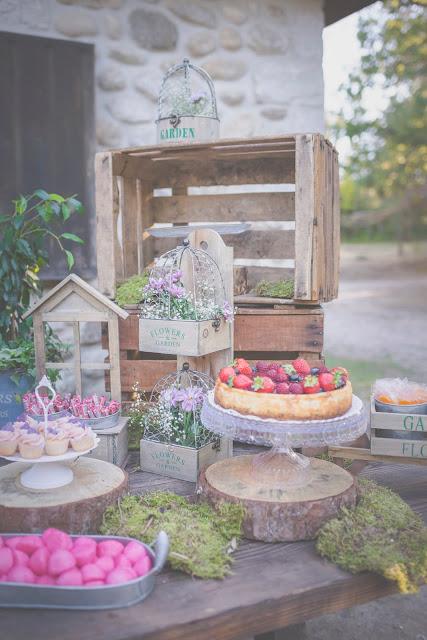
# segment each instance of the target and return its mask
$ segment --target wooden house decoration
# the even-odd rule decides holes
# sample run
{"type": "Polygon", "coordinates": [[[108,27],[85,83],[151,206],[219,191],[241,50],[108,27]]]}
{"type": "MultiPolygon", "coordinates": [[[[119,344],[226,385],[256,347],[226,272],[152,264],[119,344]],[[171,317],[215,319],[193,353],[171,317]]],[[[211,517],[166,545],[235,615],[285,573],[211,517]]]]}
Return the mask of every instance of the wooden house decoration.
{"type": "Polygon", "coordinates": [[[119,318],[125,320],[129,314],[75,274],[70,274],[38,301],[23,315],[24,319],[33,316],[36,369],[36,375],[38,380],[46,373],[46,369],[74,369],[76,393],[82,395],[82,370],[108,370],[110,374],[111,392],[111,398],[121,402],[120,360],[118,325],[119,318]],[[71,323],[73,327],[74,358],[72,362],[47,362],[45,350],[45,322],[60,322],[71,323]],[[80,327],[81,322],[95,322],[108,323],[108,340],[109,362],[81,362],[80,327]]]}

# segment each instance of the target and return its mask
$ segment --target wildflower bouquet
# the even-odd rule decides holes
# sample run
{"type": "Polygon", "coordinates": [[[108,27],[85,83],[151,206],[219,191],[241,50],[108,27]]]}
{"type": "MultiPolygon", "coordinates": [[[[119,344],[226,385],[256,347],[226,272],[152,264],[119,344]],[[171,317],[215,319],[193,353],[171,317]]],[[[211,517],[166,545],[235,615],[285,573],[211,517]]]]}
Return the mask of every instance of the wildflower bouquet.
{"type": "Polygon", "coordinates": [[[234,311],[230,304],[226,300],[221,306],[215,303],[215,292],[208,282],[199,282],[197,288],[197,292],[192,294],[186,290],[182,282],[182,270],[174,269],[165,276],[156,277],[151,275],[143,291],[144,301],[141,310],[141,317],[149,319],[188,320],[196,321],[209,320],[219,320],[223,319],[230,323],[233,319],[234,311]]]}
{"type": "Polygon", "coordinates": [[[201,410],[206,391],[200,387],[192,386],[184,388],[178,388],[173,386],[163,390],[160,394],[158,400],[150,407],[145,415],[144,424],[144,438],[163,443],[180,445],[197,449],[215,440],[215,436],[204,427],[200,419],[201,410]]]}

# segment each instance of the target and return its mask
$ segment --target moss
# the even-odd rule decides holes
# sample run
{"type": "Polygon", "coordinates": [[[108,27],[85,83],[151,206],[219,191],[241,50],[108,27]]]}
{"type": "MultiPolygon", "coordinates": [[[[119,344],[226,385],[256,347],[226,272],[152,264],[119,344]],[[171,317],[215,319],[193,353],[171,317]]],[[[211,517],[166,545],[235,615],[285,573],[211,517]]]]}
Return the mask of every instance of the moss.
{"type": "Polygon", "coordinates": [[[294,295],[294,282],[291,278],[287,280],[280,280],[276,282],[269,282],[264,280],[259,282],[255,287],[255,291],[258,296],[271,297],[283,298],[288,299],[292,299],[294,295]]]}
{"type": "Polygon", "coordinates": [[[166,531],[170,539],[170,547],[169,562],[172,568],[202,578],[223,578],[229,573],[232,560],[230,552],[234,550],[240,537],[244,511],[241,506],[223,503],[216,511],[206,503],[191,503],[188,499],[169,492],[158,492],[140,496],[128,496],[119,501],[118,506],[108,508],[105,513],[101,533],[111,535],[121,535],[134,537],[150,544],[160,530],[166,531]]]}
{"type": "Polygon", "coordinates": [[[143,298],[143,289],[148,281],[148,274],[146,273],[133,276],[120,285],[118,286],[115,300],[118,305],[122,307],[132,304],[139,304],[143,298]]]}
{"type": "Polygon", "coordinates": [[[357,573],[368,570],[378,573],[388,579],[396,582],[401,593],[417,592],[419,584],[427,583],[427,528],[420,517],[397,494],[368,480],[360,479],[361,497],[355,509],[351,510],[343,509],[340,516],[330,521],[321,529],[316,546],[319,553],[350,572],[357,573]]]}

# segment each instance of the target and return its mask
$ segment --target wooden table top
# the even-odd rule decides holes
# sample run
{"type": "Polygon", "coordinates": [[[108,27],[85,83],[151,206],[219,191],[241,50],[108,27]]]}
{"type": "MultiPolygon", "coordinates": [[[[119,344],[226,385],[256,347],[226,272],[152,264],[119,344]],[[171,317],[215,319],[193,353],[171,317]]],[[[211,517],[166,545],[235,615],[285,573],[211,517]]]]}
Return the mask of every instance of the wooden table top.
{"type": "MultiPolygon", "coordinates": [[[[0,610],[0,636],[6,640],[149,640],[229,640],[280,628],[395,593],[394,587],[379,576],[368,573],[352,576],[317,555],[312,542],[285,543],[270,544],[244,541],[236,552],[232,575],[223,581],[193,579],[180,573],[167,570],[158,577],[154,592],[147,600],[133,607],[108,611],[0,610]]],[[[427,520],[427,467],[421,466],[373,463],[361,473],[366,476],[397,491],[427,520]]],[[[154,489],[168,489],[184,495],[193,492],[193,484],[133,470],[131,465],[129,469],[132,492],[138,493],[154,489]]]]}

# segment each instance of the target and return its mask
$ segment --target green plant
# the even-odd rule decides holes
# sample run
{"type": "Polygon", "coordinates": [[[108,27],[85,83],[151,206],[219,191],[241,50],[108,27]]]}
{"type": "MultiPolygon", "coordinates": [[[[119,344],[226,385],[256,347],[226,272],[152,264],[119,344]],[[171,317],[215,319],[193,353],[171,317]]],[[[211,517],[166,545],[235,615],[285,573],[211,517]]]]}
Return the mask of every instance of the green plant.
{"type": "Polygon", "coordinates": [[[230,573],[231,558],[229,553],[236,549],[238,540],[241,536],[241,531],[244,514],[244,508],[239,504],[223,503],[216,510],[204,503],[194,504],[186,498],[168,492],[157,492],[139,496],[127,496],[120,500],[117,506],[109,507],[104,514],[101,533],[108,535],[118,535],[134,537],[150,544],[161,529],[167,532],[170,540],[169,562],[172,568],[203,578],[223,578],[230,573]]]}
{"type": "Polygon", "coordinates": [[[274,297],[281,298],[292,299],[294,295],[294,282],[291,278],[287,280],[280,280],[276,282],[261,281],[256,285],[255,289],[257,296],[270,297],[274,297]]]}
{"type": "Polygon", "coordinates": [[[417,592],[419,584],[427,583],[427,530],[420,516],[413,511],[397,494],[366,479],[360,479],[361,497],[356,507],[351,510],[344,508],[338,517],[325,524],[320,531],[316,546],[318,552],[343,568],[353,573],[359,573],[365,571],[374,571],[395,582],[402,593],[417,592]]]}
{"type": "Polygon", "coordinates": [[[29,304],[31,295],[41,293],[38,271],[50,263],[46,244],[47,237],[53,238],[65,256],[70,270],[74,263],[73,253],[65,247],[64,241],[82,243],[82,239],[72,233],[57,231],[58,227],[67,221],[73,213],[82,211],[82,205],[74,196],[65,198],[57,194],[47,192],[39,188],[28,196],[21,196],[13,202],[13,212],[0,216],[0,334],[3,341],[22,339],[27,341],[31,335],[31,323],[22,321],[22,316],[29,304]]]}
{"type": "Polygon", "coordinates": [[[115,301],[121,307],[132,304],[139,304],[143,298],[143,290],[148,282],[148,275],[145,271],[143,274],[138,274],[133,276],[118,286],[115,301]]]}

